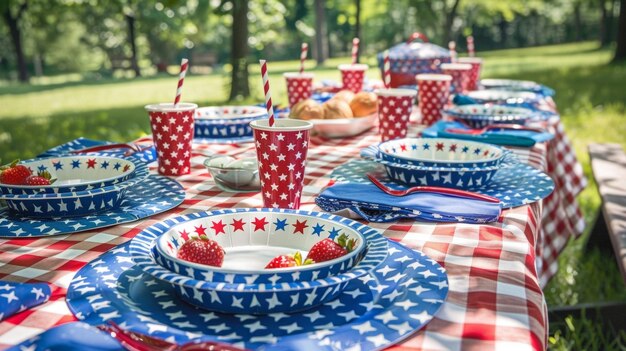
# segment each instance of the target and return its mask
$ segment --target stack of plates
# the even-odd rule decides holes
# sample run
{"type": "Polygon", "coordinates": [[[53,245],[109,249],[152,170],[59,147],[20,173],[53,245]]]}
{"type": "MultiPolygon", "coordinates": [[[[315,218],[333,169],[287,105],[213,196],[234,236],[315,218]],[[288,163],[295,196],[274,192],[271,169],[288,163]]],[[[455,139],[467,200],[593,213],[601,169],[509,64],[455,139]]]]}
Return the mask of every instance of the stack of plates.
{"type": "Polygon", "coordinates": [[[482,128],[492,124],[524,124],[529,120],[536,116],[537,112],[526,108],[501,105],[468,104],[464,105],[456,106],[443,110],[443,115],[449,119],[460,121],[473,128],[482,128]]]}
{"type": "Polygon", "coordinates": [[[260,209],[244,209],[236,211],[204,212],[187,215],[163,222],[146,229],[131,241],[130,252],[136,265],[145,272],[174,286],[181,299],[200,308],[218,312],[260,314],[301,311],[313,308],[338,297],[353,280],[364,278],[388,256],[388,242],[380,233],[364,225],[345,218],[316,212],[260,209]],[[357,242],[355,249],[346,255],[329,261],[302,266],[273,269],[264,268],[272,258],[279,255],[292,254],[298,251],[305,257],[312,246],[325,238],[334,238],[343,233],[357,242]],[[221,268],[181,260],[177,256],[178,249],[186,240],[204,234],[221,245],[225,251],[225,259],[221,268]]]}
{"type": "Polygon", "coordinates": [[[52,185],[44,186],[33,186],[0,184],[0,198],[6,200],[7,206],[15,215],[37,218],[68,217],[83,216],[97,212],[109,210],[119,207],[128,189],[144,179],[148,174],[148,170],[145,164],[139,161],[135,162],[124,158],[97,156],[63,156],[52,158],[26,161],[22,163],[34,173],[45,171],[49,172],[55,181],[52,185]]]}
{"type": "Polygon", "coordinates": [[[488,184],[499,169],[509,166],[512,161],[510,153],[496,146],[484,143],[454,139],[434,138],[405,138],[388,141],[362,150],[361,155],[383,165],[389,177],[395,182],[408,186],[429,185],[463,189],[467,189],[488,184]]]}

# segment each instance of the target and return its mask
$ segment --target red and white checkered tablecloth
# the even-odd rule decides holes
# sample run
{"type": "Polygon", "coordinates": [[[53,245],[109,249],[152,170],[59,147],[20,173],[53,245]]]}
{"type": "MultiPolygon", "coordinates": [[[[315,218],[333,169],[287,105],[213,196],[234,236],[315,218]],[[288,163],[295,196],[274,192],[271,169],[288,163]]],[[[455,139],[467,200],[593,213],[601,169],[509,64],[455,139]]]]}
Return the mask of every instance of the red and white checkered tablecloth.
{"type": "MultiPolygon", "coordinates": [[[[580,168],[573,155],[558,122],[554,127],[558,138],[550,145],[538,144],[530,150],[516,149],[516,153],[533,165],[550,170],[560,188],[556,194],[542,205],[538,203],[505,211],[499,222],[482,225],[454,224],[438,224],[408,221],[371,225],[384,232],[386,236],[425,253],[435,259],[447,269],[450,286],[449,298],[431,323],[394,349],[401,350],[501,350],[536,350],[545,348],[547,337],[547,312],[537,268],[543,266],[542,272],[552,272],[556,256],[566,239],[580,231],[577,215],[578,211],[574,197],[584,184],[583,177],[574,177],[578,183],[573,182],[570,174],[580,168]],[[545,219],[550,219],[541,231],[542,210],[545,219]]],[[[166,218],[197,211],[238,207],[262,207],[260,194],[228,193],[216,187],[202,164],[205,157],[213,153],[236,155],[254,154],[253,144],[217,145],[195,145],[192,161],[192,173],[177,178],[187,191],[186,200],[177,208],[141,221],[83,233],[35,239],[0,239],[0,280],[31,282],[40,281],[51,283],[53,294],[49,302],[11,317],[0,323],[0,348],[14,345],[51,327],[74,320],[65,303],[66,289],[77,270],[106,251],[130,239],[143,229],[166,218]]],[[[327,176],[337,166],[357,156],[361,149],[379,140],[373,131],[363,136],[338,140],[328,140],[312,137],[301,208],[315,211],[314,197],[325,187],[333,182],[327,176]]],[[[145,138],[139,142],[150,142],[145,138]]]]}

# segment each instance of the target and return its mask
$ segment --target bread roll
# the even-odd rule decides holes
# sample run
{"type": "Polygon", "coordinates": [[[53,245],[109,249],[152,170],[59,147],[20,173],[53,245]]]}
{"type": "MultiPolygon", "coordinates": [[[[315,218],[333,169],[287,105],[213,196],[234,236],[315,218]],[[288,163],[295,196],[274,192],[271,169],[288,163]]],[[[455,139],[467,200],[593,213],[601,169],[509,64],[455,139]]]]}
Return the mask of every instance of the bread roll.
{"type": "Polygon", "coordinates": [[[370,115],[377,112],[378,102],[377,95],[371,92],[358,92],[354,97],[350,103],[350,107],[355,117],[362,117],[370,115]]]}
{"type": "Polygon", "coordinates": [[[348,103],[350,103],[354,97],[355,95],[352,91],[348,90],[341,90],[333,96],[333,99],[337,99],[342,100],[348,103]]]}
{"type": "Polygon", "coordinates": [[[331,99],[323,104],[324,110],[324,118],[327,119],[353,118],[353,113],[351,109],[350,110],[350,106],[347,102],[337,99],[331,99]]]}
{"type": "Polygon", "coordinates": [[[324,119],[324,109],[321,104],[311,99],[307,99],[300,102],[293,106],[292,110],[291,108],[290,118],[300,119],[303,120],[320,119],[324,119]]]}

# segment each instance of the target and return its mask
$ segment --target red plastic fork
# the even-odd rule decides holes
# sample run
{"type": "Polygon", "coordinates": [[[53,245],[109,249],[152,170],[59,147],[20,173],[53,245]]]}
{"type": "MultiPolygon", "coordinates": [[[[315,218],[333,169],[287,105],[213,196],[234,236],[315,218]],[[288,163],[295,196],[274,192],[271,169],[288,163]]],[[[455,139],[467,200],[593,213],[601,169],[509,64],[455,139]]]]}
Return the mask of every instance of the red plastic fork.
{"type": "Polygon", "coordinates": [[[140,333],[128,331],[121,328],[115,323],[109,320],[108,324],[98,326],[99,329],[106,332],[119,341],[124,348],[130,351],[244,351],[246,350],[228,344],[216,342],[191,342],[181,345],[173,343],[157,338],[140,333]]]}
{"type": "Polygon", "coordinates": [[[470,129],[458,128],[447,128],[445,131],[449,133],[475,135],[479,135],[491,130],[501,129],[510,130],[529,131],[538,132],[540,133],[545,131],[539,128],[528,127],[520,125],[514,124],[493,124],[480,129],[476,129],[468,128],[470,129]]]}
{"type": "Polygon", "coordinates": [[[498,203],[502,202],[498,198],[463,190],[433,186],[418,186],[403,190],[392,189],[386,186],[382,183],[372,174],[368,173],[367,176],[369,180],[384,192],[390,195],[400,197],[419,192],[428,192],[467,198],[484,201],[492,203],[498,203]]]}

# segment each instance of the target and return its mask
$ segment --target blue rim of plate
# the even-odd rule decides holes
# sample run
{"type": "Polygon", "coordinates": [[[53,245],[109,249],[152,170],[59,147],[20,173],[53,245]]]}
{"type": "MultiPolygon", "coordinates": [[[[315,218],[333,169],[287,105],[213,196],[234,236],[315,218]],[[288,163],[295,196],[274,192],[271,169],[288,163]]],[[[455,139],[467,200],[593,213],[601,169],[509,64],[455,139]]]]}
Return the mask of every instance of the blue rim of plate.
{"type": "Polygon", "coordinates": [[[97,213],[84,217],[56,218],[37,219],[28,217],[19,217],[12,213],[6,208],[0,209],[0,238],[25,238],[40,237],[76,233],[131,222],[158,214],[176,207],[182,203],[185,197],[185,192],[183,188],[177,181],[157,175],[152,175],[145,178],[135,186],[129,188],[119,208],[97,213]]]}
{"type": "MultiPolygon", "coordinates": [[[[527,164],[518,162],[497,171],[489,183],[481,187],[470,188],[469,190],[478,193],[495,197],[500,199],[502,209],[511,208],[530,204],[542,200],[551,194],[555,187],[554,181],[545,173],[527,164]]],[[[351,160],[335,168],[330,175],[332,179],[342,182],[362,183],[367,184],[371,183],[365,174],[372,172],[376,174],[378,179],[390,188],[402,190],[407,189],[408,187],[392,182],[387,175],[376,162],[367,160],[351,160]]]]}
{"type": "Polygon", "coordinates": [[[177,285],[193,288],[199,290],[215,290],[249,292],[259,291],[273,291],[282,290],[287,287],[291,291],[335,284],[362,276],[376,267],[387,253],[387,241],[377,230],[347,218],[326,213],[300,210],[257,208],[243,208],[239,209],[225,209],[212,212],[199,212],[181,216],[158,223],[143,230],[132,239],[129,246],[130,253],[136,265],[141,268],[147,273],[159,279],[177,285]],[[233,213],[271,213],[303,214],[314,216],[346,225],[360,233],[367,241],[367,251],[362,260],[349,270],[343,273],[314,281],[306,282],[296,282],[276,284],[252,284],[215,282],[199,280],[168,270],[157,263],[151,251],[155,245],[157,239],[171,228],[187,221],[208,217],[218,214],[230,214],[233,213]]]}
{"type": "Polygon", "coordinates": [[[230,144],[249,143],[254,142],[254,136],[242,136],[244,137],[224,138],[198,138],[194,137],[193,142],[197,144],[230,144]]]}
{"type": "Polygon", "coordinates": [[[380,266],[362,279],[355,279],[337,299],[302,313],[276,313],[262,316],[245,314],[224,314],[199,310],[179,300],[173,287],[152,277],[133,264],[128,252],[129,243],[119,246],[86,265],[78,271],[68,289],[67,302],[70,310],[77,318],[95,326],[112,320],[125,329],[180,343],[192,341],[220,341],[255,350],[301,350],[305,349],[328,350],[344,349],[379,350],[402,341],[427,324],[440,309],[448,295],[448,279],[444,268],[421,252],[409,249],[397,243],[389,242],[389,255],[380,266]],[[367,283],[371,280],[379,281],[375,290],[367,283]]]}

